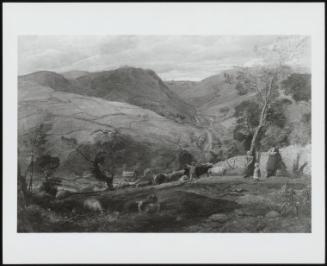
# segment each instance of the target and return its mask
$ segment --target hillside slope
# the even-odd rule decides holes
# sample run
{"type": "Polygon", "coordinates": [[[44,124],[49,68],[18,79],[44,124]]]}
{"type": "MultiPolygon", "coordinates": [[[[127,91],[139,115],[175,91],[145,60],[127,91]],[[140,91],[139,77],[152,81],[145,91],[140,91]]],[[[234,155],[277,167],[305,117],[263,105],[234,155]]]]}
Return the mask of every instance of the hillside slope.
{"type": "Polygon", "coordinates": [[[183,101],[178,95],[171,91],[153,71],[137,68],[125,67],[114,70],[90,73],[71,72],[64,74],[67,78],[62,75],[52,72],[45,71],[37,72],[19,77],[19,80],[33,82],[43,86],[49,87],[57,91],[62,91],[102,98],[107,100],[128,103],[142,107],[153,111],[161,115],[178,122],[185,122],[187,123],[194,122],[195,109],[189,104],[183,101]]]}
{"type": "Polygon", "coordinates": [[[181,148],[187,150],[195,157],[201,159],[201,148],[196,141],[206,132],[191,126],[174,122],[149,110],[125,103],[109,101],[103,99],[58,91],[30,82],[19,80],[19,89],[18,129],[19,141],[19,154],[26,167],[30,160],[31,148],[27,143],[35,138],[35,131],[41,124],[46,126],[46,141],[45,149],[42,153],[60,158],[60,168],[57,173],[75,173],[79,175],[90,168],[90,163],[73,150],[77,147],[82,147],[91,161],[94,157],[94,145],[104,142],[109,133],[117,131],[127,139],[124,156],[118,167],[123,167],[124,163],[129,168],[137,168],[141,171],[148,167],[162,168],[167,170],[178,167],[178,156],[181,148]],[[67,140],[76,145],[72,147],[62,140],[67,140]]]}
{"type": "MultiPolygon", "coordinates": [[[[258,68],[235,68],[221,73],[217,75],[211,76],[198,82],[182,81],[165,81],[169,88],[186,101],[195,106],[197,112],[197,116],[201,123],[209,128],[222,139],[233,139],[233,130],[236,124],[235,113],[235,107],[245,101],[256,101],[256,90],[253,89],[243,73],[246,71],[256,76],[261,75],[263,69],[258,68]]],[[[304,115],[310,113],[311,107],[309,101],[299,101],[288,94],[287,96],[280,88],[279,93],[279,99],[287,99],[292,103],[286,109],[285,114],[288,125],[298,123],[304,115]]],[[[297,86],[304,80],[308,80],[309,86],[303,90],[311,90],[310,81],[310,74],[297,74],[289,67],[280,67],[279,71],[285,79],[293,74],[299,78],[298,82],[295,77],[287,82],[293,89],[297,86]]],[[[305,96],[311,92],[300,91],[305,96]]]]}

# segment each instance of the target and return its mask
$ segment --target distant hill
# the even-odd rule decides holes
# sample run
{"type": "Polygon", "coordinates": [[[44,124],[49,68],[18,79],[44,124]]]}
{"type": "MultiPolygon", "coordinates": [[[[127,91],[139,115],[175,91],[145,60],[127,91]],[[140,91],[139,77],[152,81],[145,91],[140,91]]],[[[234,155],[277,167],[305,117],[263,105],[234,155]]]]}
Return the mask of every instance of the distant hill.
{"type": "Polygon", "coordinates": [[[23,81],[33,83],[35,83],[39,85],[51,88],[54,90],[61,91],[72,91],[74,86],[73,85],[70,81],[63,76],[57,73],[49,71],[40,71],[21,76],[18,77],[19,81],[23,81]]]}
{"type": "MultiPolygon", "coordinates": [[[[166,81],[167,86],[183,99],[194,106],[197,111],[197,116],[203,125],[209,128],[222,140],[233,139],[233,130],[235,126],[235,107],[245,101],[251,100],[256,101],[256,91],[248,85],[242,74],[242,68],[235,68],[221,73],[217,75],[211,76],[198,82],[190,81],[166,81]]],[[[280,72],[285,78],[292,77],[287,83],[290,88],[290,94],[286,95],[280,90],[280,98],[288,99],[292,102],[287,108],[286,114],[288,124],[297,123],[302,119],[303,115],[310,113],[310,103],[306,102],[298,102],[292,93],[297,91],[297,87],[303,87],[297,92],[302,94],[299,98],[310,98],[310,92],[311,88],[310,81],[311,74],[294,74],[298,71],[285,66],[280,68],[280,72]]],[[[262,68],[247,68],[247,70],[257,74],[262,68]]]]}
{"type": "MultiPolygon", "coordinates": [[[[236,69],[227,70],[219,74],[208,77],[198,82],[182,81],[166,81],[167,86],[184,100],[196,107],[197,112],[208,119],[213,119],[216,121],[222,121],[229,117],[233,112],[228,112],[227,109],[233,111],[233,107],[245,100],[251,99],[256,93],[254,89],[246,85],[241,74],[243,68],[234,68],[236,69]]],[[[285,75],[292,73],[292,70],[288,67],[282,67],[281,69],[285,75]]],[[[258,68],[246,68],[250,71],[258,71],[258,68]]]]}
{"type": "Polygon", "coordinates": [[[67,79],[75,79],[89,74],[89,72],[85,71],[76,71],[72,70],[74,71],[69,71],[61,73],[59,73],[67,79]]]}
{"type": "Polygon", "coordinates": [[[159,114],[175,121],[182,122],[191,123],[195,122],[195,109],[183,100],[175,93],[169,89],[167,85],[160,79],[154,71],[150,70],[146,70],[139,68],[124,67],[115,70],[99,72],[88,73],[72,72],[61,75],[53,72],[45,71],[37,72],[19,77],[19,80],[24,81],[34,82],[40,85],[46,86],[58,91],[62,91],[97,97],[112,101],[126,102],[147,109],[154,111],[159,114]]]}

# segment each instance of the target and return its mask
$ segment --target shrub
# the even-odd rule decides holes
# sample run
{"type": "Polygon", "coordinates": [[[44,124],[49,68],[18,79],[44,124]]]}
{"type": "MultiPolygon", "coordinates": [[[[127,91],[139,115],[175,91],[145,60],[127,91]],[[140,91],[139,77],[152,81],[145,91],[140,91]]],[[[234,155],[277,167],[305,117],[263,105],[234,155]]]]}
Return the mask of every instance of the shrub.
{"type": "Polygon", "coordinates": [[[282,82],[282,86],[284,90],[286,95],[291,95],[295,101],[309,101],[311,98],[311,75],[309,74],[291,74],[287,79],[282,82]]]}

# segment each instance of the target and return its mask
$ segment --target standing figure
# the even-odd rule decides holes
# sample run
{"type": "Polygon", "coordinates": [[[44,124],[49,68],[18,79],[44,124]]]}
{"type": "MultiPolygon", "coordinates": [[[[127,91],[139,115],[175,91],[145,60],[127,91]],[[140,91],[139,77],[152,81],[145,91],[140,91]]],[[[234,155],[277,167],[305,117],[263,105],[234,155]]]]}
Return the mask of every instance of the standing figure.
{"type": "Polygon", "coordinates": [[[253,179],[255,180],[259,180],[261,176],[261,173],[259,163],[255,163],[254,168],[253,179]]]}
{"type": "Polygon", "coordinates": [[[246,157],[246,162],[247,160],[245,171],[243,177],[243,178],[247,178],[253,176],[254,166],[255,162],[255,158],[254,153],[255,155],[254,151],[252,155],[251,151],[248,151],[246,157]]]}
{"type": "Polygon", "coordinates": [[[107,189],[111,190],[115,189],[113,187],[113,174],[107,170],[106,169],[103,165],[105,160],[104,156],[97,156],[94,162],[93,161],[93,166],[92,171],[96,179],[106,183],[107,187],[107,189]]]}
{"type": "Polygon", "coordinates": [[[196,176],[196,165],[195,161],[191,161],[193,162],[190,165],[186,165],[186,166],[189,170],[189,181],[193,181],[193,180],[196,176]]]}
{"type": "Polygon", "coordinates": [[[114,190],[113,183],[113,176],[109,171],[105,171],[106,180],[105,178],[105,180],[107,187],[108,190],[114,190]]]}

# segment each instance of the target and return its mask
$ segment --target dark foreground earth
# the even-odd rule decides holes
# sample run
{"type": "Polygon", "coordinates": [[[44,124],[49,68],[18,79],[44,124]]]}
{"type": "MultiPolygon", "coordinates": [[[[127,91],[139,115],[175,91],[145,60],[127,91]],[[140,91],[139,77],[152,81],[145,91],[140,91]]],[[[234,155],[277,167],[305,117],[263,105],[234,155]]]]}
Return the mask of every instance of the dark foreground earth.
{"type": "Polygon", "coordinates": [[[34,200],[26,209],[18,210],[18,232],[221,232],[234,233],[285,232],[311,232],[311,187],[309,178],[300,178],[274,177],[256,182],[251,179],[246,179],[230,177],[214,177],[202,178],[192,183],[180,183],[176,182],[141,188],[127,188],[114,191],[109,191],[75,194],[63,199],[34,200]],[[139,213],[135,201],[143,199],[152,192],[156,194],[161,206],[160,212],[152,214],[139,213]],[[104,209],[103,213],[87,211],[82,208],[84,201],[90,198],[98,200],[104,209]]]}

